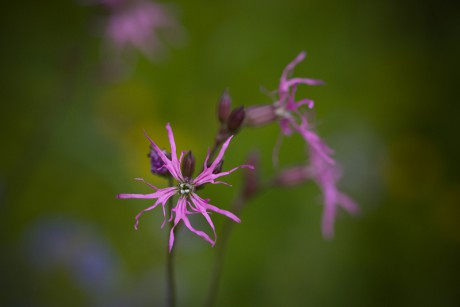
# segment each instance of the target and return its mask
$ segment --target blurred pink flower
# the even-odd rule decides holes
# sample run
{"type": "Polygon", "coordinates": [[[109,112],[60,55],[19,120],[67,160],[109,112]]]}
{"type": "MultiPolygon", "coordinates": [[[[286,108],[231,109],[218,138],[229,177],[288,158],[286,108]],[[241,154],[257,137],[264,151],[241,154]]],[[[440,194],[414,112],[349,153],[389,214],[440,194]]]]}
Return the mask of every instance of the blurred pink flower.
{"type": "Polygon", "coordinates": [[[209,203],[209,199],[203,199],[195,193],[196,188],[207,183],[218,184],[229,184],[214,179],[227,175],[240,168],[248,168],[253,169],[252,165],[244,165],[237,167],[225,172],[220,172],[218,168],[232,137],[229,137],[223,145],[217,156],[210,166],[208,166],[209,150],[203,166],[203,170],[197,177],[193,179],[183,176],[181,169],[181,163],[185,153],[183,151],[179,159],[177,157],[175,139],[171,128],[168,122],[166,126],[171,147],[171,158],[167,157],[161,149],[145,134],[150,142],[153,149],[163,161],[163,165],[178,182],[178,186],[160,189],[148,183],[141,178],[135,179],[142,181],[156,191],[150,194],[120,194],[116,196],[119,198],[130,198],[157,199],[153,205],[141,211],[136,217],[136,221],[135,228],[137,229],[140,217],[144,212],[149,211],[161,204],[163,208],[163,212],[165,219],[162,226],[163,227],[166,221],[166,217],[165,206],[169,198],[177,194],[179,198],[175,207],[171,209],[170,221],[174,220],[172,228],[170,232],[169,246],[170,252],[174,242],[174,229],[178,224],[182,220],[188,229],[204,239],[214,246],[216,239],[216,235],[215,228],[208,211],[216,212],[226,216],[239,223],[240,219],[232,213],[214,206],[209,203]],[[214,239],[211,239],[205,232],[195,229],[190,223],[187,215],[198,213],[202,214],[212,229],[214,234],[214,239]]]}
{"type": "Polygon", "coordinates": [[[122,53],[124,50],[132,48],[140,51],[152,61],[157,53],[163,49],[163,44],[160,39],[157,30],[166,29],[178,30],[180,27],[176,21],[168,8],[164,5],[144,0],[99,0],[99,3],[106,7],[110,12],[105,28],[105,35],[108,41],[117,53],[122,53]]]}
{"type": "MultiPolygon", "coordinates": [[[[248,107],[246,111],[246,118],[245,123],[249,126],[258,126],[278,121],[283,135],[287,136],[291,135],[293,129],[300,133],[305,140],[309,143],[316,138],[312,134],[305,130],[301,124],[304,118],[306,118],[306,114],[301,113],[300,107],[306,105],[311,109],[315,105],[312,99],[303,99],[299,101],[295,101],[295,93],[299,84],[314,85],[324,85],[323,81],[317,79],[305,78],[290,78],[296,65],[306,58],[306,53],[302,52],[290,63],[289,63],[283,71],[278,88],[276,101],[272,104],[265,104],[248,107]]],[[[274,160],[277,160],[277,149],[275,147],[274,160]]]]}
{"type": "MultiPolygon", "coordinates": [[[[290,76],[298,63],[305,59],[307,53],[301,52],[283,71],[277,92],[278,98],[273,104],[249,107],[246,112],[246,123],[250,126],[257,126],[278,121],[283,136],[290,136],[294,130],[300,134],[306,143],[309,155],[309,164],[304,170],[298,168],[281,175],[279,185],[288,185],[292,183],[298,183],[299,179],[304,180],[313,179],[322,189],[324,200],[324,207],[322,222],[322,231],[324,236],[328,238],[332,237],[337,208],[339,206],[353,214],[358,213],[358,207],[353,200],[338,190],[336,184],[341,175],[340,169],[332,157],[333,152],[318,135],[308,121],[308,114],[300,108],[306,104],[310,110],[315,105],[312,99],[296,100],[295,96],[298,84],[315,85],[323,85],[323,81],[317,79],[303,78],[291,78],[290,76]]],[[[273,161],[277,164],[279,146],[280,142],[274,148],[273,161]]]]}
{"type": "Polygon", "coordinates": [[[278,91],[278,100],[274,103],[275,113],[278,117],[278,118],[282,133],[287,136],[292,134],[292,128],[298,131],[306,139],[307,143],[310,136],[311,135],[300,132],[303,130],[299,124],[298,121],[306,117],[298,110],[301,106],[306,105],[311,109],[315,105],[312,99],[303,99],[299,101],[295,101],[295,93],[299,84],[314,85],[323,85],[325,82],[317,79],[303,78],[289,78],[298,63],[305,59],[306,55],[306,52],[302,52],[290,63],[289,63],[283,71],[280,81],[278,91]]]}
{"type": "Polygon", "coordinates": [[[350,197],[338,190],[336,184],[341,176],[341,171],[339,167],[331,157],[332,151],[317,134],[310,130],[305,117],[303,117],[300,132],[307,141],[309,152],[309,164],[307,167],[307,172],[312,179],[318,184],[322,191],[323,195],[324,209],[322,219],[322,232],[324,237],[331,238],[334,234],[334,224],[337,212],[337,207],[341,207],[350,213],[354,215],[358,213],[359,209],[357,205],[350,197]]]}
{"type": "Polygon", "coordinates": [[[307,114],[299,111],[300,106],[306,105],[310,108],[313,108],[314,102],[309,99],[304,99],[296,101],[295,96],[297,85],[301,84],[314,85],[320,85],[325,83],[321,80],[302,78],[289,78],[296,65],[306,57],[306,53],[302,51],[284,70],[280,82],[278,91],[279,99],[275,104],[277,108],[275,112],[280,116],[279,121],[283,135],[290,135],[293,129],[299,133],[304,139],[308,147],[309,157],[309,161],[308,172],[311,177],[322,189],[324,201],[324,208],[322,220],[322,232],[325,237],[329,238],[333,236],[334,232],[334,223],[336,215],[337,207],[340,206],[352,214],[356,214],[359,209],[355,202],[346,195],[337,189],[336,184],[341,175],[341,171],[332,157],[333,152],[318,135],[312,128],[308,121],[307,114]]]}

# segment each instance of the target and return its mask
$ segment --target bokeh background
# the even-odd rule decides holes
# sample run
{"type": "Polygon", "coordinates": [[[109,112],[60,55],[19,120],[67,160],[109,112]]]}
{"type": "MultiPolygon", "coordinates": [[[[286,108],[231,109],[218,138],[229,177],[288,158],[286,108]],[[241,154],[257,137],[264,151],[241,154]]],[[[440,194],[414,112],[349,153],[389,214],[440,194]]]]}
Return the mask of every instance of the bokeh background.
{"type": "MultiPolygon", "coordinates": [[[[162,146],[167,146],[165,123],[172,123],[180,150],[192,149],[200,164],[219,126],[215,117],[216,103],[224,88],[229,88],[235,106],[271,102],[259,88],[276,89],[282,68],[304,49],[309,57],[296,68],[296,75],[326,80],[327,86],[299,88],[299,96],[314,98],[318,131],[335,151],[345,173],[339,186],[359,203],[363,213],[356,219],[341,211],[336,224],[336,235],[332,241],[323,240],[320,230],[321,204],[320,191],[313,182],[289,189],[271,189],[245,207],[229,243],[217,306],[458,306],[460,302],[460,148],[458,140],[459,96],[459,17],[453,4],[436,1],[302,1],[298,0],[168,1],[177,21],[182,25],[181,36],[170,44],[166,33],[159,33],[166,51],[151,60],[135,49],[116,70],[107,69],[107,54],[101,51],[105,41],[100,28],[108,12],[99,6],[78,1],[7,2],[1,10],[1,145],[0,174],[1,279],[0,304],[6,306],[160,306],[164,304],[164,268],[167,233],[161,230],[161,209],[143,215],[138,232],[133,229],[134,216],[151,202],[143,200],[116,200],[116,193],[146,193],[149,189],[131,178],[143,177],[160,186],[167,183],[149,174],[148,144],[142,133],[143,128],[162,146]]],[[[206,293],[215,249],[196,236],[182,230],[177,241],[177,282],[179,306],[202,306],[206,293]]],[[[226,167],[243,163],[250,149],[258,149],[262,157],[260,173],[264,179],[272,175],[271,154],[279,130],[275,125],[244,131],[234,141],[226,157],[226,167]]],[[[237,172],[227,179],[234,187],[217,186],[202,191],[217,205],[227,209],[241,183],[241,175],[237,172]]],[[[291,165],[305,161],[303,142],[295,136],[284,141],[281,153],[281,165],[291,165]]],[[[213,215],[219,232],[225,217],[213,215]]]]}

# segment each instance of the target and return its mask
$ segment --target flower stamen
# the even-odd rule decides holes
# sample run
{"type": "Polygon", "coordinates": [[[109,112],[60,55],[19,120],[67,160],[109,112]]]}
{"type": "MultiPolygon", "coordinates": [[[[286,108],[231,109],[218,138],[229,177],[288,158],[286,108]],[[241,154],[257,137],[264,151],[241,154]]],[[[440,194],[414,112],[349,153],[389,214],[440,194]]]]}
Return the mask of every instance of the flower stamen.
{"type": "Polygon", "coordinates": [[[188,183],[180,183],[179,186],[179,192],[181,196],[187,196],[191,194],[194,190],[194,186],[188,183]]]}

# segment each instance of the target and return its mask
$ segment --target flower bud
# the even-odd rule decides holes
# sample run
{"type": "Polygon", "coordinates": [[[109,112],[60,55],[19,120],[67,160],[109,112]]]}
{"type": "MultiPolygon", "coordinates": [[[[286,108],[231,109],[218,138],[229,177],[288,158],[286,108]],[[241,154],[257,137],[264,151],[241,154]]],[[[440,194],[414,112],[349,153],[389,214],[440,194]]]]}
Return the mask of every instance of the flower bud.
{"type": "Polygon", "coordinates": [[[218,105],[218,118],[220,123],[223,124],[226,122],[229,117],[231,110],[231,98],[228,92],[228,90],[225,90],[221,96],[218,105]]]}
{"type": "MultiPolygon", "coordinates": [[[[150,148],[150,150],[147,156],[150,158],[150,162],[151,170],[152,174],[161,176],[165,177],[169,177],[171,175],[170,174],[167,168],[163,167],[164,163],[156,151],[152,148],[150,148]]],[[[171,159],[171,155],[166,150],[162,150],[163,153],[170,159],[171,159]]]]}
{"type": "Polygon", "coordinates": [[[181,165],[181,167],[182,175],[187,178],[192,178],[194,172],[195,164],[195,159],[193,153],[192,155],[192,151],[188,151],[183,158],[181,165]]]}
{"type": "Polygon", "coordinates": [[[276,186],[285,187],[297,185],[303,183],[311,178],[311,174],[306,165],[299,165],[301,166],[296,166],[282,170],[278,176],[274,178],[274,183],[276,186]]]}
{"type": "Polygon", "coordinates": [[[233,134],[239,131],[243,122],[245,118],[245,110],[243,106],[240,107],[235,109],[231,112],[231,113],[228,120],[228,128],[229,132],[233,134]]]}
{"type": "Polygon", "coordinates": [[[246,108],[245,125],[255,127],[261,126],[273,122],[277,120],[277,116],[275,112],[275,107],[270,104],[262,105],[254,106],[246,108]]]}
{"type": "Polygon", "coordinates": [[[222,159],[217,165],[214,170],[213,173],[214,174],[220,173],[222,171],[224,160],[222,159]]]}

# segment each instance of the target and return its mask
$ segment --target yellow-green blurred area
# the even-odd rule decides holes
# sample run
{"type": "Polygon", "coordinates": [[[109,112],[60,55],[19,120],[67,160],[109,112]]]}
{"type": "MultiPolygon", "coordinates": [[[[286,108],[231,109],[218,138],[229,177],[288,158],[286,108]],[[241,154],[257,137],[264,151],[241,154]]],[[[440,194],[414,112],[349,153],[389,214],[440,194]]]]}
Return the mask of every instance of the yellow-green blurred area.
{"type": "MultiPolygon", "coordinates": [[[[132,178],[141,177],[163,188],[168,182],[151,174],[147,154],[149,145],[143,134],[144,128],[160,147],[168,147],[165,123],[172,123],[179,151],[192,149],[200,165],[218,129],[215,104],[224,89],[229,88],[235,106],[272,102],[260,87],[275,91],[282,70],[302,49],[308,52],[307,59],[296,67],[295,75],[326,80],[326,86],[299,87],[297,98],[313,98],[318,132],[335,151],[345,173],[338,186],[358,202],[362,213],[357,219],[340,210],[333,240],[322,239],[320,224],[322,209],[321,191],[312,181],[293,188],[269,190],[246,206],[229,242],[217,306],[459,306],[460,300],[460,188],[459,101],[459,19],[457,7],[444,1],[304,1],[298,0],[170,1],[185,33],[179,46],[167,46],[163,57],[152,62],[137,51],[119,76],[101,73],[103,36],[98,35],[102,8],[69,1],[7,2],[1,9],[1,145],[0,174],[1,275],[0,306],[163,306],[165,301],[165,260],[168,231],[160,229],[163,218],[160,207],[143,215],[137,232],[133,227],[136,214],[153,203],[148,200],[117,200],[116,193],[148,193],[152,190],[132,178]]],[[[197,236],[181,228],[176,243],[176,276],[179,306],[202,306],[208,289],[215,249],[197,236]]],[[[271,155],[280,129],[275,125],[242,131],[232,142],[225,159],[224,169],[244,163],[249,152],[256,148],[263,157],[259,172],[267,180],[273,173],[271,155]]],[[[241,185],[241,171],[227,177],[233,188],[220,185],[206,187],[200,194],[226,210],[241,185]]],[[[304,144],[297,135],[283,141],[280,163],[285,166],[305,162],[304,144]]],[[[225,217],[214,213],[218,239],[225,217]]],[[[191,219],[196,227],[211,231],[201,219],[191,219]]]]}

